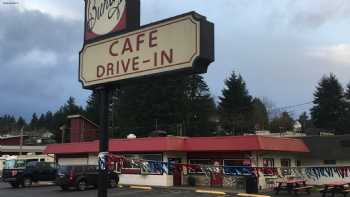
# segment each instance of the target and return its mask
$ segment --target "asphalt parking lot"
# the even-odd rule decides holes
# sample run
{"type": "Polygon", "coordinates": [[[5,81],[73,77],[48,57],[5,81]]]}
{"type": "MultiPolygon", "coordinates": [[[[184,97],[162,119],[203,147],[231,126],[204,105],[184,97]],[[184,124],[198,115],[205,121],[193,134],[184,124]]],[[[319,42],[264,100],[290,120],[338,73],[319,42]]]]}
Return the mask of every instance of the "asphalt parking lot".
{"type": "MultiPolygon", "coordinates": [[[[23,188],[15,189],[11,188],[8,184],[0,183],[0,197],[97,197],[97,189],[92,189],[85,191],[81,192],[77,191],[61,191],[60,187],[54,186],[35,186],[28,188],[23,188]]],[[[147,190],[139,189],[133,189],[126,187],[121,188],[109,189],[108,194],[109,197],[125,196],[126,197],[130,196],[151,197],[188,197],[186,196],[193,197],[206,197],[221,196],[216,194],[208,194],[196,193],[195,191],[187,190],[158,189],[147,190]]]]}
{"type": "MultiPolygon", "coordinates": [[[[59,187],[55,186],[35,186],[28,188],[20,188],[16,189],[12,188],[7,184],[0,182],[0,197],[97,197],[97,189],[91,189],[82,192],[78,191],[62,191],[59,187]]],[[[127,197],[132,197],[136,196],[145,197],[219,197],[229,197],[236,196],[233,192],[225,195],[214,194],[198,193],[194,190],[178,189],[166,189],[154,188],[150,190],[138,189],[131,188],[127,187],[121,188],[108,189],[108,197],[116,197],[120,196],[127,197]]],[[[272,191],[267,193],[259,193],[262,195],[268,195],[272,197],[294,197],[294,194],[282,193],[276,196],[272,191]]],[[[321,194],[318,192],[314,192],[310,195],[303,193],[299,194],[298,197],[321,197],[321,194]]]]}

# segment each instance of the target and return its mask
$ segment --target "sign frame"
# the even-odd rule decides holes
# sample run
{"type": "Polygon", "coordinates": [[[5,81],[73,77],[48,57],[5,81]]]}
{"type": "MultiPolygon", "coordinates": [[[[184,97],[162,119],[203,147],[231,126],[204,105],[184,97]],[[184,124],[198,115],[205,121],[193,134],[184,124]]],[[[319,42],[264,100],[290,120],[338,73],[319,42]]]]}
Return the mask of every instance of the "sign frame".
{"type": "Polygon", "coordinates": [[[93,38],[87,38],[88,26],[88,19],[87,21],[88,15],[87,11],[88,2],[93,0],[84,0],[85,3],[84,8],[84,45],[83,47],[87,44],[99,41],[118,35],[135,30],[136,30],[141,27],[140,26],[140,17],[141,13],[140,6],[140,0],[123,0],[126,1],[126,6],[125,10],[126,12],[125,23],[125,28],[116,31],[112,31],[103,35],[98,35],[93,38]]]}
{"type": "MultiPolygon", "coordinates": [[[[140,79],[151,78],[156,76],[163,75],[172,74],[181,72],[185,74],[197,74],[206,73],[209,65],[211,63],[215,60],[214,41],[214,24],[208,21],[207,21],[206,17],[199,14],[195,12],[190,12],[173,17],[152,23],[142,26],[134,31],[136,32],[143,29],[148,28],[164,23],[170,22],[185,17],[190,16],[200,24],[200,25],[199,54],[193,62],[192,66],[186,68],[156,73],[124,79],[121,80],[95,84],[91,85],[85,85],[83,80],[81,78],[81,57],[83,52],[87,45],[93,43],[85,43],[79,54],[79,81],[81,82],[84,89],[94,89],[101,86],[110,86],[123,84],[126,82],[131,82],[140,79]]],[[[103,39],[111,38],[123,35],[125,33],[132,33],[132,30],[127,32],[118,32],[118,34],[114,34],[103,39]]]]}

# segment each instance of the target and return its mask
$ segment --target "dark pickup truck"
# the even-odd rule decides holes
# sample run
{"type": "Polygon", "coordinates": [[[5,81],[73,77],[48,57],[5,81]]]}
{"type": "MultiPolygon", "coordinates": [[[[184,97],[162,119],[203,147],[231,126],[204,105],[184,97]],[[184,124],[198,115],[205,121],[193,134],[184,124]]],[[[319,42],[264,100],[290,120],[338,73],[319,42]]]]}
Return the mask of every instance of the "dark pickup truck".
{"type": "MultiPolygon", "coordinates": [[[[78,166],[60,166],[58,169],[56,180],[56,184],[62,188],[62,190],[67,190],[72,187],[78,189],[76,190],[82,191],[91,186],[96,188],[98,185],[98,173],[97,166],[95,165],[82,165],[78,166]]],[[[119,181],[119,176],[115,172],[111,171],[108,172],[109,178],[109,186],[111,187],[115,187],[118,185],[119,181]]]]}
{"type": "Polygon", "coordinates": [[[25,187],[29,187],[31,186],[33,182],[46,181],[55,181],[57,170],[54,164],[52,163],[43,162],[39,162],[35,161],[27,163],[23,163],[23,165],[21,161],[17,161],[12,163],[7,164],[3,170],[3,174],[2,177],[3,181],[9,183],[12,187],[17,188],[20,186],[25,187]]]}

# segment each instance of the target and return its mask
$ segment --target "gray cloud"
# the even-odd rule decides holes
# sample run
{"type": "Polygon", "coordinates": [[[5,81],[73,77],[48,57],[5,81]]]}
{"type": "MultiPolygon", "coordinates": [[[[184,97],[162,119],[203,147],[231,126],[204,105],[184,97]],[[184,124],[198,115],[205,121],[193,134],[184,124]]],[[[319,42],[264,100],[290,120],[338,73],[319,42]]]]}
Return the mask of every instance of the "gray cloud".
{"type": "MultiPolygon", "coordinates": [[[[221,94],[224,80],[233,70],[241,73],[246,81],[250,92],[255,96],[270,98],[278,106],[291,105],[310,101],[315,87],[322,75],[332,72],[336,74],[343,84],[350,82],[350,70],[347,61],[342,61],[339,57],[343,59],[347,53],[348,47],[334,47],[338,46],[349,46],[350,41],[348,24],[350,9],[350,2],[346,0],[340,1],[286,1],[277,0],[267,3],[263,0],[244,0],[240,1],[224,0],[217,1],[207,0],[174,0],[170,1],[156,0],[142,0],[142,24],[148,23],[193,10],[207,16],[209,20],[215,23],[216,33],[216,61],[210,66],[209,71],[205,76],[213,94],[217,96],[221,94]],[[328,51],[333,51],[334,55],[328,57],[328,51]]],[[[50,16],[50,12],[42,8],[27,10],[5,9],[0,7],[0,17],[3,23],[0,29],[0,98],[0,113],[11,113],[28,116],[33,112],[43,112],[47,110],[54,110],[66,100],[69,95],[76,96],[81,103],[85,102],[87,91],[83,91],[77,79],[78,63],[78,52],[82,46],[83,32],[83,23],[82,18],[70,19],[59,17],[59,10],[50,16]],[[42,53],[45,57],[38,59],[42,53]]],[[[66,9],[61,13],[69,13],[82,12],[81,4],[76,3],[71,7],[70,1],[52,1],[51,4],[59,4],[66,9]]]]}
{"type": "Polygon", "coordinates": [[[288,5],[289,10],[290,14],[290,23],[300,28],[304,28],[308,29],[313,28],[318,28],[331,22],[335,20],[345,20],[349,21],[350,11],[350,5],[349,1],[345,0],[331,0],[333,1],[325,0],[313,0],[309,1],[291,1],[288,5]]]}
{"type": "Polygon", "coordinates": [[[82,36],[83,32],[82,21],[63,20],[49,16],[38,11],[20,11],[14,8],[2,8],[0,15],[2,22],[2,27],[0,30],[0,66],[1,70],[0,75],[0,89],[1,93],[0,114],[8,113],[30,117],[31,113],[36,112],[44,112],[48,110],[55,110],[71,95],[77,97],[81,103],[86,97],[86,92],[82,90],[77,78],[78,64],[78,52],[82,44],[82,36]]]}

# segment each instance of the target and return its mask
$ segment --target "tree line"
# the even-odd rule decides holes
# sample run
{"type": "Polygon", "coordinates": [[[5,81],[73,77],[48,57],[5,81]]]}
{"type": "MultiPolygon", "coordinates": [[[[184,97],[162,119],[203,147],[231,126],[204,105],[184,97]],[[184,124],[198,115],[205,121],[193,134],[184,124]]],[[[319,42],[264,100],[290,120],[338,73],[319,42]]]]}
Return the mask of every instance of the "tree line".
{"type": "MultiPolygon", "coordinates": [[[[109,123],[111,137],[124,137],[131,133],[141,137],[153,135],[160,131],[164,131],[171,135],[196,136],[229,135],[239,135],[245,133],[253,133],[257,130],[269,130],[273,132],[292,131],[295,121],[289,111],[283,111],[276,114],[270,104],[264,99],[253,97],[249,92],[243,77],[234,71],[225,81],[225,85],[221,95],[216,102],[211,94],[208,86],[201,75],[182,76],[178,75],[170,75],[148,79],[141,79],[136,82],[127,84],[113,90],[109,97],[110,118],[109,123]]],[[[333,132],[337,134],[344,134],[350,131],[350,82],[346,89],[342,87],[334,74],[321,78],[314,94],[313,108],[310,113],[303,112],[298,119],[302,127],[301,131],[316,129],[333,132]]],[[[17,132],[23,128],[28,132],[39,132],[49,131],[54,133],[58,142],[60,138],[60,127],[67,123],[67,115],[81,114],[98,124],[98,93],[93,91],[84,107],[77,105],[74,98],[70,97],[56,112],[49,111],[43,114],[33,114],[30,122],[26,123],[23,117],[16,118],[7,114],[0,118],[0,134],[17,132]]]]}

